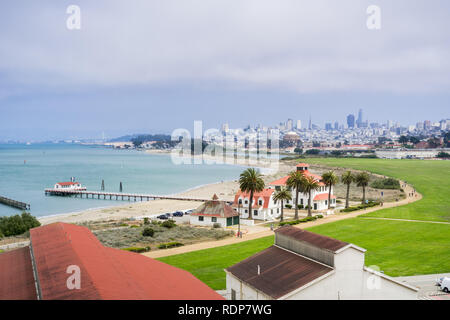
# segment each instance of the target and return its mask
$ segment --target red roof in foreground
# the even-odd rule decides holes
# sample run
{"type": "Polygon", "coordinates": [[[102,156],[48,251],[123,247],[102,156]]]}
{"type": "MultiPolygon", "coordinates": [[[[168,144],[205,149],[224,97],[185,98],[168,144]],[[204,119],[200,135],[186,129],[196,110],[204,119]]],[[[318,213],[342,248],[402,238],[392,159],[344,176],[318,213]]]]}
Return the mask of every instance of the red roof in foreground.
{"type": "Polygon", "coordinates": [[[0,300],[37,300],[37,292],[36,290],[32,267],[30,251],[29,247],[26,247],[18,249],[12,251],[0,254],[0,300]]]}
{"type": "Polygon", "coordinates": [[[242,281],[271,297],[277,299],[295,290],[332,271],[332,268],[275,246],[272,246],[226,269],[230,273],[242,281]],[[258,274],[258,266],[260,270],[260,274],[258,274]]]}
{"type": "Polygon", "coordinates": [[[85,227],[62,223],[55,223],[30,230],[30,236],[35,258],[35,262],[43,299],[65,299],[76,300],[101,299],[124,300],[133,299],[168,300],[183,299],[192,300],[196,299],[209,300],[224,299],[220,295],[200,281],[188,272],[136,253],[128,252],[103,246],[97,238],[85,227]],[[81,273],[81,289],[68,290],[66,283],[71,274],[67,274],[67,268],[72,265],[79,266],[81,273]]]}
{"type": "MultiPolygon", "coordinates": [[[[321,193],[323,194],[319,194],[314,197],[313,201],[329,200],[328,199],[328,193],[321,193]]],[[[331,199],[333,199],[337,197],[333,195],[332,196],[331,194],[331,199]]]]}

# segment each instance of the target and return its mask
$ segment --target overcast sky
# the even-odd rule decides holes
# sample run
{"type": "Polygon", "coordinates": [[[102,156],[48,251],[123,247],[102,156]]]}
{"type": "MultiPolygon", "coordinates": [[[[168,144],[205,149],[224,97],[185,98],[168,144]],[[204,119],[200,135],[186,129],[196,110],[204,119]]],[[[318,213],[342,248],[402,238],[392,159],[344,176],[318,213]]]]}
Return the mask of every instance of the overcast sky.
{"type": "Polygon", "coordinates": [[[274,125],[289,118],[300,119],[307,124],[310,114],[315,124],[338,121],[344,124],[346,115],[364,108],[364,118],[370,121],[394,120],[406,125],[427,119],[435,121],[450,117],[450,16],[450,3],[446,0],[379,0],[375,1],[353,0],[279,0],[142,0],[49,1],[1,0],[0,8],[0,139],[39,139],[100,137],[103,131],[108,137],[137,132],[170,132],[175,128],[183,127],[191,129],[193,120],[204,120],[204,128],[217,127],[228,121],[233,128],[253,124],[274,125]],[[66,9],[71,3],[81,7],[81,30],[68,30],[66,9]],[[381,30],[369,30],[366,25],[368,6],[373,4],[381,7],[381,30]]]}

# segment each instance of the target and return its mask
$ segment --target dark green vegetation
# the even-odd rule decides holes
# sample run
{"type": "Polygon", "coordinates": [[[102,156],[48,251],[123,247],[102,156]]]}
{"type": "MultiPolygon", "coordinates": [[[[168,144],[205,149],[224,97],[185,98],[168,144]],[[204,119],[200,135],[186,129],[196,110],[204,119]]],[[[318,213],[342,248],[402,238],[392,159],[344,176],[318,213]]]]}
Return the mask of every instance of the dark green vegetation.
{"type": "Polygon", "coordinates": [[[314,221],[319,218],[323,218],[323,215],[319,215],[315,216],[308,216],[304,218],[290,221],[281,222],[278,224],[279,226],[288,225],[296,225],[302,223],[311,222],[309,221],[314,221]]]}
{"type": "Polygon", "coordinates": [[[378,189],[402,189],[398,180],[393,178],[383,178],[385,179],[380,179],[376,180],[370,184],[370,187],[378,189]]]}
{"type": "MultiPolygon", "coordinates": [[[[418,221],[397,221],[373,219],[369,217],[381,217],[419,220],[450,221],[450,162],[444,161],[362,159],[328,159],[309,159],[311,163],[365,170],[407,181],[416,187],[424,196],[423,200],[400,207],[388,208],[358,217],[308,228],[308,230],[353,243],[366,249],[366,266],[377,265],[387,274],[393,276],[404,276],[422,274],[442,273],[450,271],[450,225],[418,221]]],[[[274,244],[271,236],[241,243],[161,258],[160,260],[184,269],[192,273],[215,290],[225,289],[225,276],[224,269],[274,244]]]]}
{"type": "Polygon", "coordinates": [[[188,271],[215,290],[223,290],[226,286],[224,269],[272,245],[274,240],[273,236],[262,238],[230,245],[223,246],[210,249],[201,250],[187,253],[165,257],[157,259],[161,261],[188,271]]]}
{"type": "Polygon", "coordinates": [[[122,250],[138,253],[142,253],[150,251],[152,249],[148,246],[146,247],[135,247],[123,248],[122,250]]]}
{"type": "Polygon", "coordinates": [[[158,249],[165,249],[177,247],[183,246],[183,243],[177,241],[173,241],[175,242],[163,243],[158,246],[158,249]]]}
{"type": "Polygon", "coordinates": [[[28,231],[32,228],[40,226],[40,224],[38,220],[30,214],[24,211],[21,215],[16,215],[8,217],[0,217],[0,239],[4,236],[11,236],[20,235],[28,231]]]}
{"type": "Polygon", "coordinates": [[[380,205],[380,202],[374,201],[369,201],[368,203],[359,205],[358,206],[354,206],[346,208],[341,210],[341,212],[351,212],[361,210],[368,208],[373,207],[380,205]]]}

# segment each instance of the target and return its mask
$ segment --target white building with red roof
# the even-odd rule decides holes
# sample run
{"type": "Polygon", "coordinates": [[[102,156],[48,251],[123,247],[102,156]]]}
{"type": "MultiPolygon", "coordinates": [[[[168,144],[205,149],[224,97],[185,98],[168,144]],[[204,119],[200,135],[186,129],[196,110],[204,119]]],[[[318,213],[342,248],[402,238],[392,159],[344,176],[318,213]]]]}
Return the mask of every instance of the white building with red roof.
{"type": "MultiPolygon", "coordinates": [[[[318,182],[320,187],[319,190],[312,191],[311,196],[312,197],[311,202],[312,210],[323,211],[328,209],[328,198],[329,188],[324,184],[322,176],[314,174],[309,171],[309,164],[305,163],[299,163],[296,167],[297,171],[301,171],[303,175],[314,178],[318,182]]],[[[285,187],[289,176],[286,176],[276,180],[269,183],[269,188],[277,190],[281,189],[281,187],[285,187]]],[[[300,192],[298,204],[305,207],[308,205],[308,194],[300,192]]],[[[333,195],[333,190],[332,188],[330,201],[331,203],[331,207],[336,207],[336,196],[333,195]]],[[[286,205],[287,204],[295,206],[295,188],[292,192],[292,200],[286,201],[286,205]]]]}
{"type": "Polygon", "coordinates": [[[54,185],[54,189],[63,190],[86,190],[86,187],[84,187],[78,182],[72,181],[70,182],[59,182],[54,185]]]}
{"type": "MultiPolygon", "coordinates": [[[[280,205],[276,203],[273,199],[274,189],[268,188],[260,192],[256,192],[253,196],[252,207],[252,213],[253,219],[262,220],[273,220],[278,219],[281,213],[280,205]]],[[[234,201],[233,207],[238,210],[242,218],[249,218],[250,192],[243,192],[240,190],[236,193],[234,201]]]]}
{"type": "Polygon", "coordinates": [[[190,214],[190,225],[207,226],[214,226],[214,224],[220,224],[222,228],[239,224],[239,214],[229,205],[224,201],[219,201],[219,199],[215,193],[212,200],[205,202],[190,214]]]}

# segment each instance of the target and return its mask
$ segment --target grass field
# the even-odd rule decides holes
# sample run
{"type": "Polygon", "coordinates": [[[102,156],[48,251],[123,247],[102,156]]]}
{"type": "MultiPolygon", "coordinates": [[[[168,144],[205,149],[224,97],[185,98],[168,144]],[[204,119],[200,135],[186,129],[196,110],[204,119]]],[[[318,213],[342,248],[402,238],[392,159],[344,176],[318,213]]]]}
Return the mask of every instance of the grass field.
{"type": "Polygon", "coordinates": [[[159,260],[186,270],[190,272],[199,279],[215,290],[219,290],[224,289],[226,285],[225,280],[225,274],[224,269],[272,245],[274,240],[272,236],[257,239],[215,248],[196,251],[188,253],[165,257],[157,260],[159,260]]]}
{"type": "Polygon", "coordinates": [[[445,221],[450,222],[450,161],[397,160],[373,159],[350,159],[328,158],[317,158],[313,159],[307,159],[309,163],[323,164],[328,166],[343,167],[368,171],[401,179],[411,184],[423,195],[423,199],[407,206],[392,208],[381,210],[369,214],[366,216],[408,219],[417,220],[440,221],[445,221]]]}
{"type": "MultiPolygon", "coordinates": [[[[376,265],[388,275],[399,276],[450,272],[450,225],[422,222],[416,222],[377,220],[358,217],[313,227],[308,230],[353,243],[366,249],[366,266],[376,265]]],[[[370,216],[430,221],[450,221],[450,161],[385,160],[377,159],[307,159],[311,163],[317,163],[332,166],[339,166],[370,171],[404,180],[414,185],[419,192],[423,194],[423,200],[401,207],[381,210],[364,216],[370,216]]],[[[225,276],[224,269],[273,244],[273,236],[236,244],[162,258],[160,260],[187,270],[216,290],[225,289],[225,276]]]]}

